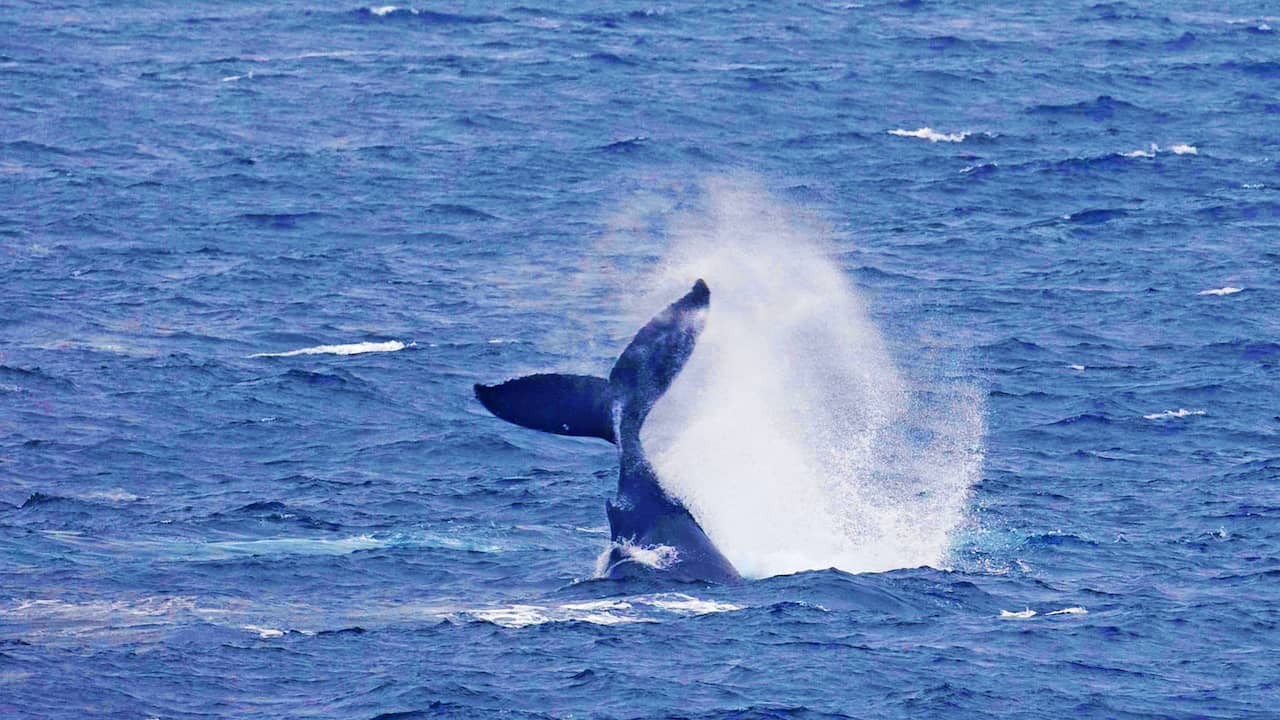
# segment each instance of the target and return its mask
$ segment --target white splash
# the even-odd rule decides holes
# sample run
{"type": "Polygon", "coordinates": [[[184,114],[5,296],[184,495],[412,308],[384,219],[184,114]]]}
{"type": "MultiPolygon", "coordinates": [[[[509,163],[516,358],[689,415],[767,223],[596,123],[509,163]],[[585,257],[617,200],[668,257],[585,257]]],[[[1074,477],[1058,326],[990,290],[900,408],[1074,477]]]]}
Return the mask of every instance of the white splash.
{"type": "Polygon", "coordinates": [[[608,562],[615,548],[625,558],[614,565],[630,561],[658,570],[670,567],[679,560],[679,553],[677,548],[661,544],[652,546],[635,545],[627,541],[613,544],[606,548],[597,559],[595,577],[604,577],[612,567],[608,562]]]}
{"type": "Polygon", "coordinates": [[[823,251],[820,232],[747,180],[719,179],[706,183],[703,209],[670,219],[671,247],[640,317],[682,295],[695,278],[705,278],[712,294],[707,323],[689,362],[650,416],[641,437],[666,489],[683,500],[717,546],[745,576],[759,577],[832,567],[856,573],[946,563],[951,531],[964,520],[969,490],[980,474],[983,425],[980,395],[971,388],[928,387],[938,399],[931,406],[913,397],[846,274],[823,251]]]}
{"type": "Polygon", "coordinates": [[[1124,153],[1122,155],[1127,158],[1154,158],[1159,150],[1158,144],[1151,143],[1148,150],[1137,150],[1124,153]]]}
{"type": "Polygon", "coordinates": [[[116,489],[86,492],[77,496],[82,499],[91,500],[102,500],[119,503],[134,502],[143,499],[142,497],[121,489],[117,488],[116,489]]]}
{"type": "MultiPolygon", "coordinates": [[[[374,15],[380,17],[388,15],[395,12],[400,9],[399,6],[391,5],[384,5],[386,6],[370,7],[369,12],[374,15]]],[[[414,12],[411,9],[410,12],[414,12]]]]}
{"type": "Polygon", "coordinates": [[[415,343],[406,344],[393,340],[385,342],[367,342],[337,345],[325,345],[277,353],[258,353],[248,356],[252,358],[267,357],[290,357],[302,355],[325,354],[344,355],[353,355],[367,353],[400,351],[408,347],[413,347],[415,343]]]}
{"type": "Polygon", "coordinates": [[[1065,608],[1047,613],[1046,616],[1069,615],[1083,615],[1088,613],[1086,608],[1079,606],[1065,608]]]}
{"type": "Polygon", "coordinates": [[[1195,410],[1179,409],[1175,411],[1171,410],[1158,413],[1143,415],[1144,419],[1151,420],[1178,419],[1193,416],[1201,416],[1207,414],[1202,410],[1195,410]]]}
{"type": "Polygon", "coordinates": [[[1078,372],[1082,372],[1086,370],[1086,366],[1079,364],[1072,364],[1068,366],[1071,369],[1078,372]]]}
{"type": "Polygon", "coordinates": [[[682,593],[656,593],[658,594],[550,605],[516,604],[502,607],[462,610],[459,615],[509,628],[519,628],[557,622],[584,622],[599,625],[616,625],[634,623],[657,623],[674,617],[689,617],[742,610],[743,606],[730,603],[699,599],[682,593]]]}
{"type": "Polygon", "coordinates": [[[1014,612],[1001,609],[999,617],[1003,619],[1029,619],[1037,615],[1037,612],[1028,608],[1023,611],[1014,612]]]}
{"type": "Polygon", "coordinates": [[[662,593],[651,596],[643,596],[635,600],[642,604],[647,604],[659,609],[679,614],[696,615],[736,611],[743,607],[730,603],[699,599],[680,593],[662,593]]]}
{"type": "Polygon", "coordinates": [[[261,638],[266,639],[281,637],[286,633],[282,630],[246,624],[240,628],[256,634],[261,638]]]}
{"type": "Polygon", "coordinates": [[[1122,156],[1128,158],[1154,158],[1159,152],[1170,152],[1176,155],[1194,155],[1198,154],[1198,150],[1195,146],[1187,144],[1175,144],[1167,148],[1162,148],[1156,143],[1150,143],[1147,149],[1142,149],[1121,153],[1122,156]]]}
{"type": "Polygon", "coordinates": [[[1243,288],[1228,286],[1220,288],[1204,290],[1196,293],[1201,296],[1226,296],[1241,292],[1243,288]]]}
{"type": "Polygon", "coordinates": [[[971,134],[967,132],[952,133],[950,134],[936,131],[928,127],[923,127],[916,130],[909,131],[902,129],[896,129],[889,131],[889,134],[897,136],[924,139],[933,143],[942,142],[949,142],[956,143],[964,141],[971,134]]]}

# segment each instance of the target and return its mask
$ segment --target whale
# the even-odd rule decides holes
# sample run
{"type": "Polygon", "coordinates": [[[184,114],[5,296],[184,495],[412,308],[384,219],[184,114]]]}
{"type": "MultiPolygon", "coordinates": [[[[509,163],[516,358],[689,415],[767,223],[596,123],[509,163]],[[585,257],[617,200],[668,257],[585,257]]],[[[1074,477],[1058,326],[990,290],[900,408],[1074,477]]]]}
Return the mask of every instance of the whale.
{"type": "Polygon", "coordinates": [[[685,366],[704,326],[710,302],[710,288],[699,278],[688,292],[652,318],[639,330],[617,359],[607,377],[550,373],[528,375],[494,385],[474,384],[475,397],[493,416],[520,426],[554,434],[601,439],[616,445],[619,470],[616,495],[605,503],[612,544],[599,574],[614,579],[660,576],[678,581],[729,584],[742,580],[732,563],[717,549],[688,508],[679,499],[666,492],[644,450],[640,435],[649,413],[685,366]]]}

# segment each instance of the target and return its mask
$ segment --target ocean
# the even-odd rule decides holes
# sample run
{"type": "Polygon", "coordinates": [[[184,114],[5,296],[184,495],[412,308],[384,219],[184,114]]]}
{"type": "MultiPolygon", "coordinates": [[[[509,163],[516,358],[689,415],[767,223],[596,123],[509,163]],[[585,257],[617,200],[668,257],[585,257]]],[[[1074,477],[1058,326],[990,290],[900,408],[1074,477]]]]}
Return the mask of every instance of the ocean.
{"type": "Polygon", "coordinates": [[[19,719],[104,718],[1278,718],[1280,701],[1280,9],[1270,2],[1045,2],[423,3],[389,6],[310,2],[8,2],[0,13],[0,717],[19,719]],[[548,371],[604,375],[637,328],[701,277],[712,290],[706,328],[687,366],[645,425],[644,442],[668,492],[683,501],[747,581],[733,585],[599,577],[610,540],[604,505],[617,486],[617,455],[606,442],[538,433],[498,421],[474,400],[471,385],[548,371]]]}

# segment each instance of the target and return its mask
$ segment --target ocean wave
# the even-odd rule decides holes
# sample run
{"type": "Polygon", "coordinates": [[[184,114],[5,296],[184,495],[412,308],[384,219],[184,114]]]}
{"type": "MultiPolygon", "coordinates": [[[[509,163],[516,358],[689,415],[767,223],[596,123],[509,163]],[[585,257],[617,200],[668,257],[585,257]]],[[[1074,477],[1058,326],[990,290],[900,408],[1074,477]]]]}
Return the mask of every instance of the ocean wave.
{"type": "Polygon", "coordinates": [[[1119,100],[1109,95],[1101,95],[1092,100],[1087,100],[1066,104],[1039,104],[1028,109],[1029,114],[1044,115],[1067,118],[1076,117],[1087,119],[1096,122],[1111,120],[1118,114],[1149,114],[1162,117],[1162,114],[1123,100],[1119,100]]]}
{"type": "Polygon", "coordinates": [[[1184,408],[1176,410],[1167,410],[1162,412],[1149,414],[1142,417],[1148,420],[1182,419],[1191,416],[1202,416],[1207,414],[1204,410],[1188,410],[1184,408]]]}
{"type": "Polygon", "coordinates": [[[393,340],[384,342],[368,342],[334,345],[324,345],[276,353],[267,352],[252,354],[250,358],[273,357],[290,357],[303,355],[330,354],[343,356],[370,353],[399,351],[417,345],[411,342],[407,345],[399,341],[393,340]]]}
{"type": "Polygon", "coordinates": [[[903,137],[917,138],[927,140],[932,143],[943,142],[957,143],[962,142],[972,134],[968,132],[946,133],[936,131],[929,127],[922,127],[915,130],[895,129],[887,132],[888,134],[903,137]]]}
{"type": "Polygon", "coordinates": [[[358,20],[369,22],[376,21],[393,21],[400,20],[433,25],[472,25],[499,22],[502,18],[495,16],[468,15],[428,10],[422,10],[394,5],[362,7],[352,12],[358,20]]]}
{"type": "Polygon", "coordinates": [[[1071,223],[1091,225],[1104,223],[1114,219],[1130,216],[1130,211],[1122,208],[1096,208],[1082,211],[1063,216],[1063,219],[1071,223]]]}
{"type": "Polygon", "coordinates": [[[239,219],[260,227],[280,229],[294,229],[301,223],[329,217],[327,213],[311,211],[292,213],[285,212],[279,213],[243,213],[237,216],[239,219]]]}
{"type": "Polygon", "coordinates": [[[1228,286],[1215,289],[1209,289],[1198,292],[1197,295],[1204,296],[1225,296],[1235,294],[1243,291],[1243,288],[1228,286]]]}

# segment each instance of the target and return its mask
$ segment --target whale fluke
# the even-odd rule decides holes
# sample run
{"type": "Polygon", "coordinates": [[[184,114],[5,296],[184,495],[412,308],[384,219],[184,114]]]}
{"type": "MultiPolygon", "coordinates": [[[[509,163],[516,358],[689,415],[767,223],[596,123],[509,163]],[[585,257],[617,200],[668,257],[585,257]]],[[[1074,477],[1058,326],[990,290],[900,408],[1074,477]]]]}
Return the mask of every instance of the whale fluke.
{"type": "Polygon", "coordinates": [[[562,435],[595,437],[614,442],[614,438],[609,381],[595,376],[558,374],[536,374],[491,386],[476,384],[473,389],[477,398],[493,415],[509,422],[529,428],[562,435]]]}
{"type": "Polygon", "coordinates": [[[474,385],[477,399],[497,417],[521,426],[558,434],[601,438],[617,445],[620,468],[617,495],[606,506],[613,544],[608,561],[608,576],[621,577],[658,568],[675,579],[733,582],[741,579],[731,563],[717,550],[691,513],[679,500],[665,492],[643,450],[639,432],[652,408],[674,381],[691,355],[705,323],[711,293],[705,282],[698,280],[685,295],[652,318],[636,335],[616,361],[607,380],[589,375],[534,374],[492,386],[474,385]],[[641,559],[658,558],[659,568],[641,559]]]}

